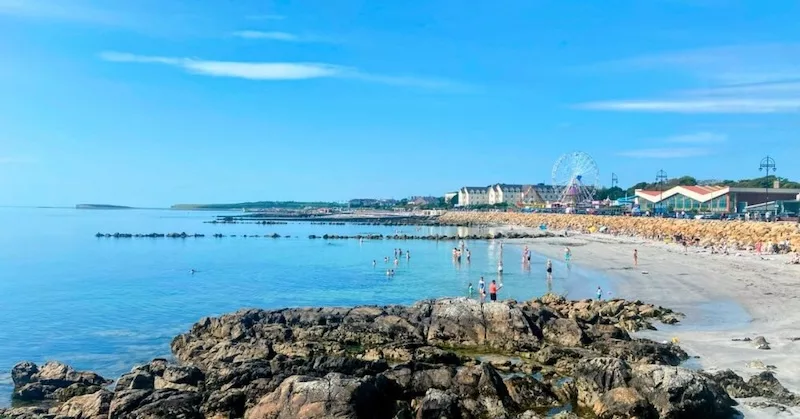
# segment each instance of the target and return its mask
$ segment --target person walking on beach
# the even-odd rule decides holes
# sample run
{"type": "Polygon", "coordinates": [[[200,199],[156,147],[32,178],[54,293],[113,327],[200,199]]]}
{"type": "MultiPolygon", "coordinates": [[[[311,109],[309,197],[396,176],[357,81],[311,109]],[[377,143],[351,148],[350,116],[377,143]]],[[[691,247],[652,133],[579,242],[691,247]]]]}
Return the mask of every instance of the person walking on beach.
{"type": "Polygon", "coordinates": [[[496,280],[492,280],[491,284],[489,286],[489,290],[490,300],[493,301],[497,301],[497,293],[499,289],[498,284],[497,286],[496,280]]]}
{"type": "Polygon", "coordinates": [[[547,280],[550,281],[552,281],[552,261],[549,259],[548,258],[546,265],[547,280]]]}
{"type": "Polygon", "coordinates": [[[634,261],[634,266],[637,266],[638,268],[638,249],[634,249],[633,257],[634,261]]]}

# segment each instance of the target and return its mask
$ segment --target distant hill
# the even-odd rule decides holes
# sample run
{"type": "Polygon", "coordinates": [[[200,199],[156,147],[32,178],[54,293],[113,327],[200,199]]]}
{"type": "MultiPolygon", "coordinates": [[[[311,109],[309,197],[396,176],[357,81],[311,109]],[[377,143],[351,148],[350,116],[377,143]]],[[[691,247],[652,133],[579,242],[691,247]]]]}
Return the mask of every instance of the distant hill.
{"type": "Polygon", "coordinates": [[[133,207],[113,205],[101,204],[78,204],[75,209],[85,209],[108,210],[115,210],[134,209],[133,207]]]}
{"type": "Polygon", "coordinates": [[[342,205],[334,202],[309,202],[287,201],[257,201],[255,202],[249,202],[222,204],[178,204],[171,206],[171,209],[180,210],[240,210],[244,208],[251,209],[301,209],[305,208],[338,207],[342,205]]]}

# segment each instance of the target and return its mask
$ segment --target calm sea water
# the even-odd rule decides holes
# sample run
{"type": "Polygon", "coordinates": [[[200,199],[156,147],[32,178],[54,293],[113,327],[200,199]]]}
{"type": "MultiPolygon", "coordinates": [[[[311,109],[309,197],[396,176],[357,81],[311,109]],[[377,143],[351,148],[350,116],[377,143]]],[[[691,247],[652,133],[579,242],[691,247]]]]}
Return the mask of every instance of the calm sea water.
{"type": "MultiPolygon", "coordinates": [[[[220,213],[147,210],[99,211],[93,210],[0,208],[0,396],[0,405],[8,403],[11,386],[9,371],[16,362],[58,360],[114,378],[138,363],[169,354],[169,341],[203,316],[216,315],[246,307],[275,308],[297,306],[411,303],[424,298],[465,295],[468,282],[476,286],[480,276],[495,280],[500,250],[498,241],[466,242],[472,253],[472,263],[454,264],[451,255],[455,242],[405,241],[309,240],[308,234],[394,234],[395,227],[346,225],[337,226],[296,223],[263,226],[250,224],[216,225],[202,223],[220,213]],[[117,239],[93,237],[98,232],[164,233],[181,232],[261,235],[275,233],[292,238],[261,238],[117,239]],[[402,258],[398,267],[382,262],[397,247],[411,251],[410,262],[402,258]],[[384,274],[388,268],[396,268],[396,275],[390,279],[384,274]]],[[[530,270],[521,265],[522,244],[505,243],[501,298],[528,299],[546,292],[544,257],[533,254],[530,270]]],[[[592,297],[597,286],[609,289],[608,281],[599,274],[554,260],[553,290],[577,298],[592,297]]],[[[402,234],[470,234],[468,229],[402,227],[402,234]]]]}

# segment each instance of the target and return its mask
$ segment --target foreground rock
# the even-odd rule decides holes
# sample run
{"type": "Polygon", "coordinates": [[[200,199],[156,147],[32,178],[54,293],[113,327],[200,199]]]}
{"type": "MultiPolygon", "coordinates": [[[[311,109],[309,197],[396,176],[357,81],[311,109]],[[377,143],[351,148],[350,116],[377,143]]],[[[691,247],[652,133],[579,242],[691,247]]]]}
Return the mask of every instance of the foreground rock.
{"type": "Polygon", "coordinates": [[[41,401],[47,399],[65,401],[73,397],[93,393],[112,382],[92,372],[80,372],[65,364],[58,362],[49,362],[39,366],[31,362],[21,362],[13,368],[11,374],[15,389],[12,397],[21,402],[41,401]]]}
{"type": "MultiPolygon", "coordinates": [[[[735,413],[729,392],[737,397],[747,394],[762,396],[779,403],[794,403],[798,399],[766,372],[746,382],[732,373],[709,375],[676,366],[688,356],[678,346],[631,338],[627,331],[650,327],[653,320],[674,321],[680,316],[664,308],[628,301],[567,301],[555,295],[522,303],[512,301],[481,304],[471,299],[425,300],[411,306],[247,310],[214,318],[205,318],[171,342],[178,366],[158,358],[119,377],[113,391],[103,388],[109,382],[96,374],[76,372],[63,364],[19,364],[12,373],[17,392],[32,385],[57,386],[38,399],[62,400],[54,406],[17,408],[0,414],[16,418],[214,418],[280,419],[297,418],[509,418],[537,418],[549,409],[573,406],[582,414],[602,418],[726,418],[735,413]],[[77,386],[69,394],[62,390],[77,386]]],[[[566,411],[563,417],[580,417],[566,411]]]]}

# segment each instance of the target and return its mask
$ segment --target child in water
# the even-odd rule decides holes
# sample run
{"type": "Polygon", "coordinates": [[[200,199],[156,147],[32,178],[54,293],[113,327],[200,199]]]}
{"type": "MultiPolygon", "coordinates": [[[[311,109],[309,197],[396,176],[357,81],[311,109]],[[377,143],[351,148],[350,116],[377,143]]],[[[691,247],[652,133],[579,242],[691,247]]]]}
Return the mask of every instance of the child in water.
{"type": "Polygon", "coordinates": [[[469,283],[468,288],[468,298],[472,299],[474,294],[474,289],[472,283],[469,283]]]}

